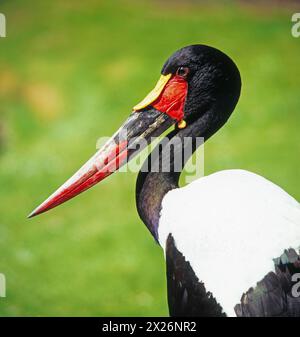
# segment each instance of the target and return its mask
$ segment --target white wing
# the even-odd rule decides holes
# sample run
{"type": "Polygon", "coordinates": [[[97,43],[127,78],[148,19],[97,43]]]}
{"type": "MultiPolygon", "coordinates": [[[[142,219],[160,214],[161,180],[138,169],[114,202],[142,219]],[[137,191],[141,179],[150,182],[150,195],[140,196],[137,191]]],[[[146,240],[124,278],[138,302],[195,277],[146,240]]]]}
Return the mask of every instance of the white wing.
{"type": "Polygon", "coordinates": [[[168,234],[172,233],[177,247],[190,263],[199,279],[204,282],[206,289],[212,293],[228,315],[234,315],[234,305],[240,301],[242,294],[259,281],[269,272],[274,269],[273,258],[279,257],[286,248],[298,248],[300,244],[300,204],[279,187],[262,177],[244,170],[228,170],[219,172],[197,180],[185,187],[170,191],[163,199],[161,215],[159,226],[159,242],[164,249],[168,234]]]}

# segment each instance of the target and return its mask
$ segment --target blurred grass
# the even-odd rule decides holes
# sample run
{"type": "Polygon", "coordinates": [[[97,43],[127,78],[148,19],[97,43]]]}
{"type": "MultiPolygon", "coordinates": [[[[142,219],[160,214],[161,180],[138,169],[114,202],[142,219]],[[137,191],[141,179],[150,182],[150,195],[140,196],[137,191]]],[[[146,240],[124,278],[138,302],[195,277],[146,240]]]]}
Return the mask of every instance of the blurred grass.
{"type": "Polygon", "coordinates": [[[1,1],[0,12],[6,13],[8,38],[0,40],[0,181],[0,271],[7,277],[7,297],[0,300],[0,316],[69,315],[168,315],[163,254],[137,216],[134,198],[135,174],[116,174],[100,185],[45,215],[27,221],[26,215],[74,172],[94,151],[97,137],[110,135],[126,117],[134,104],[138,102],[156,82],[163,62],[176,49],[192,43],[203,43],[215,46],[232,56],[240,68],[243,80],[243,90],[241,100],[229,123],[205,145],[206,174],[227,168],[244,168],[262,174],[280,185],[300,200],[299,143],[300,106],[299,97],[300,71],[299,66],[300,40],[291,37],[291,10],[284,8],[239,5],[226,1],[211,5],[203,5],[193,2],[147,1],[30,1],[1,1]]]}

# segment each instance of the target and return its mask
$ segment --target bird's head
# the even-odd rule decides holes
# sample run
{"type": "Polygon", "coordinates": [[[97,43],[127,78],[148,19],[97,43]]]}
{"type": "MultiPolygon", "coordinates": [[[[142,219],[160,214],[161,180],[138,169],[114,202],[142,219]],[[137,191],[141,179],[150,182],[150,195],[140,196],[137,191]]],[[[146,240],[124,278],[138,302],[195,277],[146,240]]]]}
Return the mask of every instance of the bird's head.
{"type": "Polygon", "coordinates": [[[37,215],[57,206],[81,193],[99,182],[117,170],[141,151],[140,140],[149,141],[151,137],[160,135],[174,123],[177,131],[184,129],[188,131],[200,118],[202,122],[197,136],[208,137],[219,129],[227,120],[231,114],[239,98],[241,86],[241,81],[238,69],[232,60],[226,55],[217,49],[203,45],[191,45],[175,52],[165,63],[161,71],[161,76],[155,88],[138,104],[134,107],[133,111],[125,122],[115,134],[86,164],[55,192],[31,213],[29,217],[37,215]]]}
{"type": "Polygon", "coordinates": [[[232,60],[224,53],[212,47],[201,45],[193,45],[183,48],[175,52],[166,62],[163,67],[161,72],[163,76],[172,76],[170,82],[178,80],[187,82],[187,93],[184,104],[182,114],[187,123],[199,118],[210,110],[214,111],[215,118],[226,121],[231,114],[239,98],[241,86],[241,80],[238,68],[232,60]]]}

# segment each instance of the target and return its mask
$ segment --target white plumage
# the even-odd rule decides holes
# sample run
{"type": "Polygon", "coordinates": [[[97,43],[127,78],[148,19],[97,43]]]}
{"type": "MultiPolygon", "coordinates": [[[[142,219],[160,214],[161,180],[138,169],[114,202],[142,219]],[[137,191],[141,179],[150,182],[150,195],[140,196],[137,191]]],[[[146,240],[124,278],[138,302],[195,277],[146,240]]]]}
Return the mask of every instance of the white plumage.
{"type": "Polygon", "coordinates": [[[235,316],[234,307],[240,300],[243,293],[263,278],[266,274],[274,269],[273,258],[279,257],[285,249],[292,248],[298,249],[300,242],[300,205],[296,200],[275,184],[258,175],[242,170],[225,170],[199,179],[184,187],[170,191],[163,199],[159,228],[159,242],[164,249],[169,232],[173,235],[177,248],[185,257],[189,261],[199,280],[204,282],[207,291],[211,292],[229,316],[235,316]]]}

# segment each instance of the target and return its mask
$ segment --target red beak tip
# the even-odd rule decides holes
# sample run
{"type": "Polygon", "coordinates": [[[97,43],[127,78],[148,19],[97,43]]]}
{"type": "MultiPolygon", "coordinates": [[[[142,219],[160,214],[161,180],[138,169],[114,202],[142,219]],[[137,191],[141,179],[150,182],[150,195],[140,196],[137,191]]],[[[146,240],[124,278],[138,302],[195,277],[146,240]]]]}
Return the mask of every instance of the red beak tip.
{"type": "Polygon", "coordinates": [[[34,217],[40,213],[36,212],[36,210],[32,211],[27,217],[29,219],[34,217]]]}
{"type": "Polygon", "coordinates": [[[46,210],[41,209],[40,205],[39,207],[38,207],[31,212],[27,217],[29,219],[34,217],[44,212],[46,210]]]}

